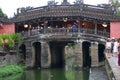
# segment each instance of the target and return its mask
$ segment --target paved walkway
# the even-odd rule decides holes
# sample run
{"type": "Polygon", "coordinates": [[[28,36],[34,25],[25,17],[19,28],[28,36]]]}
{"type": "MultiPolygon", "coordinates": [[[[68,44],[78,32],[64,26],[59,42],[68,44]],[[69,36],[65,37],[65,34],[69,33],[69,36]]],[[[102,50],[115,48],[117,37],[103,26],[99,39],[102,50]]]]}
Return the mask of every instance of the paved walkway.
{"type": "Polygon", "coordinates": [[[116,80],[120,80],[120,67],[118,65],[118,58],[116,57],[111,56],[110,58],[106,57],[107,61],[108,59],[108,63],[109,63],[114,75],[116,80]]]}
{"type": "Polygon", "coordinates": [[[101,67],[93,68],[91,68],[89,79],[90,80],[108,80],[108,76],[107,75],[105,66],[101,67]]]}

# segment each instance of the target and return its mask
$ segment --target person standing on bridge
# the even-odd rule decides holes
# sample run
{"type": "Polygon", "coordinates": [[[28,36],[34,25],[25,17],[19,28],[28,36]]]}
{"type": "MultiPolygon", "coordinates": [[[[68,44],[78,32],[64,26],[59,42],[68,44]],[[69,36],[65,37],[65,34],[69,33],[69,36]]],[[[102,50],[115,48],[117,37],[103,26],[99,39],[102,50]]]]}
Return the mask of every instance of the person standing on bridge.
{"type": "Polygon", "coordinates": [[[111,48],[111,43],[110,39],[107,39],[106,44],[106,55],[109,59],[110,58],[111,48]]]}
{"type": "Polygon", "coordinates": [[[77,27],[75,23],[74,24],[72,27],[73,32],[77,32],[77,27]]]}
{"type": "Polygon", "coordinates": [[[113,57],[113,51],[115,39],[113,36],[111,39],[111,54],[113,57]]]}
{"type": "Polygon", "coordinates": [[[119,44],[117,40],[118,39],[115,39],[113,49],[113,54],[116,58],[118,54],[118,44],[119,44]]]}

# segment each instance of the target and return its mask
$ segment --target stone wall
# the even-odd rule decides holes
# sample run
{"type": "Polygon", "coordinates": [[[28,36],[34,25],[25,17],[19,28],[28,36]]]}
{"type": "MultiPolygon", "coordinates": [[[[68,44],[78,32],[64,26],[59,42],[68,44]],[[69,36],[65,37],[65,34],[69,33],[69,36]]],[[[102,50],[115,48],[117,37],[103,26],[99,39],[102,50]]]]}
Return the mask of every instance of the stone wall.
{"type": "Polygon", "coordinates": [[[17,64],[19,62],[18,59],[17,55],[13,55],[7,54],[4,56],[0,56],[0,67],[1,65],[10,64],[17,64]]]}

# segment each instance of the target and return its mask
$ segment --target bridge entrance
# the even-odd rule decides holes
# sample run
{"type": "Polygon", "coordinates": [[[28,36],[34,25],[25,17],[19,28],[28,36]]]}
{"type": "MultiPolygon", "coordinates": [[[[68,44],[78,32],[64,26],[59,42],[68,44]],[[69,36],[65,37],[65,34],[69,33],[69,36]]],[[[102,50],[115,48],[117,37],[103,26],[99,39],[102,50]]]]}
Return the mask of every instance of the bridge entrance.
{"type": "Polygon", "coordinates": [[[51,60],[51,67],[64,67],[65,65],[65,61],[66,63],[65,58],[65,46],[69,43],[74,43],[71,41],[52,41],[50,42],[50,46],[51,60]]]}
{"type": "Polygon", "coordinates": [[[67,42],[63,42],[54,41],[50,42],[50,46],[51,58],[51,67],[64,67],[65,60],[64,57],[64,50],[66,43],[67,42]]]}

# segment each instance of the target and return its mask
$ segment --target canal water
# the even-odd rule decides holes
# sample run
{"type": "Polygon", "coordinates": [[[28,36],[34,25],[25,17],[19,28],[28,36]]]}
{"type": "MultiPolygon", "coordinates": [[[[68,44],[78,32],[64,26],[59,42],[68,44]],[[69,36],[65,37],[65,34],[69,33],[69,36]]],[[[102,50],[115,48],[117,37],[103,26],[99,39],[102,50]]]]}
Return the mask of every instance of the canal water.
{"type": "Polygon", "coordinates": [[[4,78],[0,78],[0,80],[108,80],[108,78],[106,72],[105,67],[98,67],[100,68],[85,69],[76,69],[78,70],[72,69],[57,68],[53,69],[38,69],[28,70],[24,71],[24,73],[17,74],[9,77],[4,78]]]}
{"type": "Polygon", "coordinates": [[[88,78],[89,74],[89,70],[67,70],[67,71],[64,69],[59,68],[57,69],[45,69],[39,70],[41,69],[37,70],[31,70],[27,71],[22,75],[20,79],[16,79],[19,80],[88,80],[89,76],[88,78]]]}

